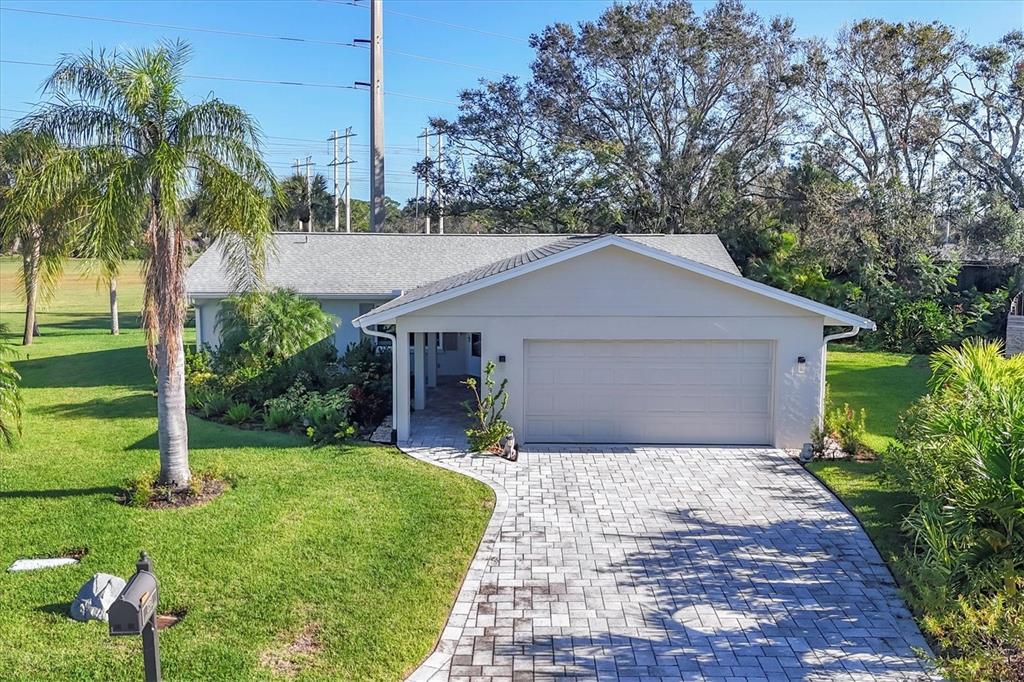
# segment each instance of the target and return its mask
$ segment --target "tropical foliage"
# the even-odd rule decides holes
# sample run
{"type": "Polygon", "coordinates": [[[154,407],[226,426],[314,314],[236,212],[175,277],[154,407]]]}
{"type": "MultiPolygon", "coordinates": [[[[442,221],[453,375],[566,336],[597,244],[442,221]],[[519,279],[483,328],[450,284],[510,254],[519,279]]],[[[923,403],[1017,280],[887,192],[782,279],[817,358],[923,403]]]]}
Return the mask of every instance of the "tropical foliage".
{"type": "Polygon", "coordinates": [[[32,133],[26,129],[0,133],[0,244],[11,243],[20,254],[22,265],[20,273],[21,291],[25,304],[25,320],[22,345],[30,345],[38,332],[36,316],[38,308],[52,298],[72,247],[71,231],[64,221],[75,218],[73,213],[61,211],[59,200],[45,192],[30,192],[30,185],[42,167],[61,151],[50,135],[32,133]]]}
{"type": "Polygon", "coordinates": [[[279,364],[330,336],[335,330],[335,319],[323,310],[316,300],[301,296],[287,289],[277,288],[269,291],[256,291],[230,296],[222,302],[218,317],[223,353],[238,355],[241,362],[279,364]]]}
{"type": "Polygon", "coordinates": [[[241,109],[212,97],[192,105],[180,92],[191,50],[185,43],[174,42],[147,49],[108,53],[101,51],[63,57],[42,89],[51,98],[21,122],[21,127],[44,139],[55,139],[61,150],[45,161],[16,195],[18,207],[27,210],[44,201],[63,208],[59,217],[79,216],[90,226],[86,247],[102,257],[133,241],[141,225],[145,225],[146,285],[143,313],[150,359],[156,370],[160,484],[181,487],[189,482],[187,423],[185,417],[183,326],[185,317],[186,203],[191,207],[209,235],[223,244],[240,290],[255,289],[264,260],[263,249],[271,230],[270,209],[278,195],[276,180],[261,157],[258,125],[241,109]]]}
{"type": "Polygon", "coordinates": [[[898,442],[882,455],[886,477],[897,486],[915,494],[919,500],[904,522],[916,550],[902,562],[910,583],[912,600],[930,615],[923,623],[937,638],[967,654],[995,657],[995,666],[1005,650],[1018,657],[1024,654],[1024,497],[1024,356],[1006,359],[998,342],[969,339],[959,349],[943,348],[932,356],[933,377],[930,392],[905,416],[898,442]],[[966,635],[965,623],[975,623],[973,638],[966,635]]]}
{"type": "Polygon", "coordinates": [[[1006,298],[983,299],[995,289],[1023,286],[1024,264],[1024,32],[1017,30],[990,45],[971,45],[942,23],[857,21],[827,38],[798,39],[788,18],[766,19],[737,0],[721,0],[702,12],[686,0],[643,0],[609,6],[598,18],[575,25],[553,23],[531,40],[535,55],[529,79],[506,76],[462,92],[458,116],[432,121],[448,137],[448,163],[426,161],[415,166],[418,174],[444,189],[446,215],[472,217],[481,227],[497,231],[700,232],[716,232],[746,275],[823,302],[852,308],[879,323],[875,344],[891,350],[929,352],[972,334],[999,336],[1006,298]],[[957,253],[988,258],[1001,281],[978,292],[958,280],[957,253]],[[942,269],[941,290],[919,286],[931,267],[942,269]],[[993,304],[980,320],[975,309],[993,304]]]}
{"type": "MultiPolygon", "coordinates": [[[[187,400],[190,408],[204,418],[236,425],[302,433],[315,443],[340,442],[375,428],[391,410],[390,353],[377,348],[366,341],[351,345],[342,357],[338,359],[333,343],[320,341],[290,356],[253,353],[245,343],[221,346],[215,353],[207,350],[186,354],[187,400]]],[[[280,340],[287,345],[301,346],[300,339],[308,331],[283,323],[282,328],[297,330],[298,337],[280,340]]]]}
{"type": "Polygon", "coordinates": [[[278,228],[284,230],[322,231],[333,226],[334,212],[333,197],[328,191],[327,182],[323,175],[317,173],[308,180],[303,175],[297,174],[286,178],[280,183],[285,200],[277,212],[276,219],[278,228]]]}
{"type": "Polygon", "coordinates": [[[1006,590],[1012,593],[1024,574],[1024,357],[1003,358],[999,343],[967,339],[959,349],[945,348],[932,355],[932,390],[907,417],[900,444],[884,456],[890,475],[923,500],[907,519],[920,548],[927,577],[938,588],[970,593],[1006,590]]]}
{"type": "Polygon", "coordinates": [[[462,403],[471,421],[470,427],[466,429],[467,440],[472,452],[483,452],[495,448],[503,438],[512,433],[511,426],[501,417],[508,404],[509,397],[506,391],[508,379],[504,378],[495,391],[496,382],[493,376],[496,366],[492,361],[487,361],[483,371],[483,391],[481,391],[476,378],[471,377],[462,382],[472,392],[473,398],[462,403]]]}
{"type": "Polygon", "coordinates": [[[23,401],[19,384],[21,378],[18,372],[12,366],[11,361],[15,354],[14,350],[6,339],[7,330],[5,326],[0,323],[0,444],[11,446],[21,431],[22,423],[23,401]]]}

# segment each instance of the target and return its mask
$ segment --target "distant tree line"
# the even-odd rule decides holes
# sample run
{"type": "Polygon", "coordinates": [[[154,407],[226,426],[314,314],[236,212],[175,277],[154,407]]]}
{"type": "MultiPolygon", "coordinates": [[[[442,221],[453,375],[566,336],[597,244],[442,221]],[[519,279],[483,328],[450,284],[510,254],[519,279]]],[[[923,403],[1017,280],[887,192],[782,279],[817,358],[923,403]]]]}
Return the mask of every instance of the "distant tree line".
{"type": "MultiPolygon", "coordinates": [[[[591,232],[716,232],[746,273],[791,290],[862,310],[885,321],[923,290],[946,292],[957,271],[932,261],[941,243],[948,242],[1024,267],[1024,33],[1014,30],[992,45],[972,45],[942,23],[892,23],[871,18],[846,27],[829,40],[796,38],[791,18],[765,19],[736,0],[723,0],[702,15],[687,0],[648,0],[609,7],[599,18],[574,27],[557,22],[530,39],[535,53],[530,79],[507,76],[462,93],[459,116],[431,122],[448,137],[448,163],[420,162],[415,171],[444,190],[447,214],[471,217],[479,229],[494,231],[591,232]]],[[[942,316],[971,306],[986,308],[984,331],[993,333],[1005,292],[992,301],[931,296],[942,316]]],[[[979,319],[950,321],[965,330],[979,319]]]]}

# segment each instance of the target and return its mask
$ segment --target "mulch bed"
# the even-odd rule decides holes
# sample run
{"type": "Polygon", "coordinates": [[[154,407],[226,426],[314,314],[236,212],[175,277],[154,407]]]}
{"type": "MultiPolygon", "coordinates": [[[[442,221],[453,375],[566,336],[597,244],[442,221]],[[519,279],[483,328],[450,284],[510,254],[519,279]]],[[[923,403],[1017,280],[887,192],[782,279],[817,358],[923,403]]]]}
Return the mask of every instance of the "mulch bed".
{"type": "MultiPolygon", "coordinates": [[[[193,478],[193,485],[175,489],[168,486],[154,486],[151,498],[142,508],[151,509],[169,509],[193,506],[203,504],[217,497],[231,487],[230,481],[203,474],[196,474],[193,478]]],[[[123,505],[132,506],[132,502],[129,491],[123,491],[116,496],[116,500],[123,505]]]]}
{"type": "Polygon", "coordinates": [[[163,509],[184,507],[202,504],[215,498],[230,487],[227,481],[210,477],[202,477],[198,492],[189,487],[175,490],[168,488],[165,495],[163,490],[156,494],[146,507],[153,509],[163,509]]]}

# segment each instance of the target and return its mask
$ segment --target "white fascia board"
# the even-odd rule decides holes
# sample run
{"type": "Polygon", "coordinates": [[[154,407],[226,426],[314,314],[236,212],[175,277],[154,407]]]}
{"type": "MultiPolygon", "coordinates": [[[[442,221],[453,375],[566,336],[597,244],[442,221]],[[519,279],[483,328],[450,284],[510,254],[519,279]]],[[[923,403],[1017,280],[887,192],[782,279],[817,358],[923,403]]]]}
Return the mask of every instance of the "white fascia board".
{"type": "Polygon", "coordinates": [[[826,325],[850,325],[872,330],[876,329],[875,323],[868,319],[746,278],[615,235],[607,235],[591,242],[504,272],[469,283],[377,313],[370,312],[351,321],[355,327],[394,323],[398,317],[529,273],[610,246],[616,246],[654,259],[740,288],[822,316],[826,325]]]}

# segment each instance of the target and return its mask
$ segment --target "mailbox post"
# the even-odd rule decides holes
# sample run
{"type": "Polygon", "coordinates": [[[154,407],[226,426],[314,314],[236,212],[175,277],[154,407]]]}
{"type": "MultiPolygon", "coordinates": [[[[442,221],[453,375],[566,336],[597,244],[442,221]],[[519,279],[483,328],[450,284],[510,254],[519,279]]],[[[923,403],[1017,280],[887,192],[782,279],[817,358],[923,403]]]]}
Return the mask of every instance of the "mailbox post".
{"type": "Polygon", "coordinates": [[[145,675],[146,682],[160,682],[161,678],[157,624],[158,585],[152,570],[152,561],[143,550],[137,563],[137,571],[128,581],[125,587],[108,610],[109,635],[116,636],[142,635],[145,675]]]}

